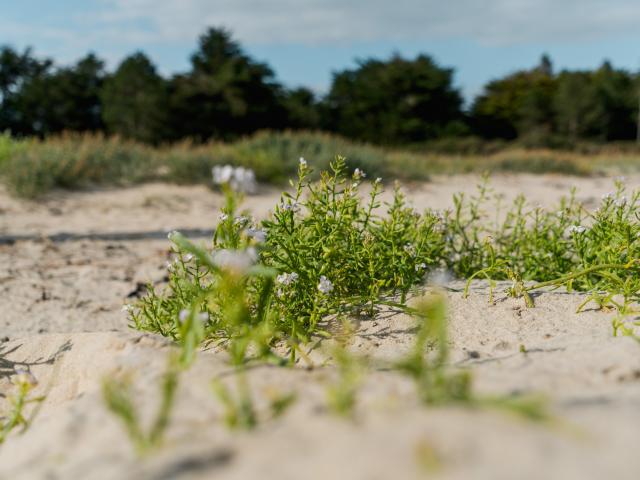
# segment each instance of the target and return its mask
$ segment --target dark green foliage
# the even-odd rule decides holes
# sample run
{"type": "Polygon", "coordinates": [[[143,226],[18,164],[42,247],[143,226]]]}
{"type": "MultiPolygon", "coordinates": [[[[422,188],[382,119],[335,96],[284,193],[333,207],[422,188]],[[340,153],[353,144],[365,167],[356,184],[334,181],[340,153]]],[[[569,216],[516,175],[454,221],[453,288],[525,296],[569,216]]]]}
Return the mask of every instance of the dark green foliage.
{"type": "Polygon", "coordinates": [[[143,142],[156,143],[163,139],[166,135],[165,129],[167,120],[167,88],[164,80],[157,72],[150,60],[143,53],[139,52],[124,60],[119,66],[115,73],[106,80],[102,93],[103,110],[102,115],[108,132],[143,142]]]}
{"type": "Polygon", "coordinates": [[[414,60],[407,60],[397,55],[387,61],[369,60],[361,62],[357,69],[345,71],[335,74],[331,89],[325,101],[329,112],[328,127],[341,135],[374,143],[391,144],[418,142],[452,133],[459,133],[463,117],[461,112],[462,96],[452,85],[453,70],[439,67],[429,56],[421,55],[414,60]]]}
{"type": "Polygon", "coordinates": [[[238,43],[232,40],[230,33],[223,29],[212,29],[200,37],[198,49],[191,57],[192,68],[189,73],[175,76],[171,81],[170,114],[170,134],[178,138],[191,137],[199,140],[216,139],[229,139],[254,132],[259,129],[284,127],[285,112],[280,103],[280,86],[275,82],[272,70],[265,64],[256,62],[245,54],[238,43]]]}
{"type": "Polygon", "coordinates": [[[287,119],[286,124],[288,128],[308,130],[316,130],[321,127],[322,115],[321,107],[312,91],[306,88],[297,88],[297,89],[285,92],[284,95],[283,103],[287,113],[287,119]]]}
{"type": "MultiPolygon", "coordinates": [[[[327,94],[321,97],[304,87],[289,90],[276,80],[271,67],[250,57],[226,29],[210,28],[200,37],[188,71],[164,78],[159,75],[151,61],[140,52],[126,58],[114,73],[106,74],[102,61],[91,53],[72,66],[56,67],[51,59],[39,59],[29,49],[19,52],[10,47],[0,47],[0,132],[7,130],[14,136],[46,136],[63,132],[105,132],[153,144],[181,141],[236,141],[259,130],[324,130],[355,140],[381,145],[398,145],[448,150],[453,153],[478,153],[496,148],[494,144],[477,146],[477,139],[516,141],[524,147],[576,148],[583,142],[607,142],[636,139],[640,87],[638,75],[613,67],[607,62],[594,71],[554,71],[549,56],[543,56],[538,66],[490,81],[464,112],[461,94],[453,84],[454,70],[437,65],[427,54],[409,60],[398,55],[385,60],[371,58],[360,61],[356,68],[336,72],[327,94]]],[[[270,172],[268,177],[281,177],[281,172],[270,172]]]]}
{"type": "Polygon", "coordinates": [[[475,99],[471,112],[474,131],[487,138],[518,139],[529,145],[570,146],[580,140],[609,141],[635,138],[638,107],[638,78],[624,70],[615,70],[607,61],[596,71],[563,71],[554,76],[548,57],[543,57],[540,65],[535,69],[519,71],[489,83],[482,94],[475,99]]]}
{"type": "Polygon", "coordinates": [[[35,73],[22,79],[21,88],[9,100],[15,111],[15,124],[8,127],[22,135],[34,135],[43,136],[68,130],[83,131],[97,131],[102,129],[100,91],[105,74],[103,62],[94,55],[90,54],[71,67],[52,70],[45,64],[35,73]]]}

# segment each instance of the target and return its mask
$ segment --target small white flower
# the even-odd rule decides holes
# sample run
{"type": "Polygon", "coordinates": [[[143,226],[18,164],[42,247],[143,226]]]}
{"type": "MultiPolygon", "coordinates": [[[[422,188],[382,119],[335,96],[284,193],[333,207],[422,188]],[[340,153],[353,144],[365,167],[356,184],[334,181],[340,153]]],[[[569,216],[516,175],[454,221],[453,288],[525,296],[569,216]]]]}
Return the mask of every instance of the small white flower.
{"type": "Polygon", "coordinates": [[[296,272],[291,272],[293,273],[285,273],[281,274],[276,277],[276,283],[286,286],[288,286],[297,281],[299,276],[296,272]]]}
{"type": "Polygon", "coordinates": [[[222,222],[226,221],[228,218],[228,214],[225,213],[221,213],[218,217],[219,221],[222,222]]]}
{"type": "Polygon", "coordinates": [[[234,168],[230,165],[226,165],[222,166],[214,166],[212,169],[212,174],[214,183],[219,185],[229,183],[234,173],[234,168]]]}
{"type": "Polygon", "coordinates": [[[234,218],[234,225],[237,226],[243,226],[249,223],[250,221],[250,219],[248,217],[244,216],[238,216],[234,218]]]}
{"type": "MultiPolygon", "coordinates": [[[[179,321],[180,323],[184,323],[189,317],[191,315],[191,311],[187,309],[184,309],[179,312],[179,317],[178,315],[179,321]]],[[[195,315],[196,319],[203,323],[207,322],[209,320],[209,316],[208,313],[204,312],[200,312],[195,315]]]]}
{"type": "Polygon", "coordinates": [[[250,228],[246,231],[248,237],[252,238],[258,242],[261,243],[265,241],[267,236],[266,231],[258,229],[250,228]]]}
{"type": "Polygon", "coordinates": [[[415,270],[416,272],[420,272],[421,270],[425,270],[427,267],[428,266],[424,263],[420,263],[415,266],[415,270]]]}
{"type": "Polygon", "coordinates": [[[183,256],[183,261],[187,263],[191,261],[194,257],[193,254],[189,253],[183,256]]]}
{"type": "Polygon", "coordinates": [[[285,211],[291,211],[295,213],[299,212],[300,210],[300,206],[298,202],[294,201],[293,201],[286,203],[285,204],[284,199],[281,204],[281,208],[285,211]]]}
{"type": "Polygon", "coordinates": [[[585,232],[586,231],[586,227],[579,225],[572,225],[567,229],[569,234],[575,233],[577,234],[581,234],[585,232]]]}
{"type": "Polygon", "coordinates": [[[615,196],[613,192],[610,192],[603,194],[601,197],[603,201],[606,201],[611,199],[615,196]]]}
{"type": "Polygon", "coordinates": [[[167,234],[167,238],[170,240],[172,240],[173,237],[177,235],[181,235],[179,234],[181,233],[176,230],[173,230],[167,234]]]}
{"type": "Polygon", "coordinates": [[[409,254],[411,256],[415,256],[416,254],[416,250],[414,245],[409,243],[407,243],[403,248],[405,252],[409,254]]]}
{"type": "Polygon", "coordinates": [[[326,294],[330,293],[334,288],[332,281],[328,280],[324,275],[320,277],[320,280],[317,288],[321,293],[326,294]]]}
{"type": "Polygon", "coordinates": [[[365,178],[366,176],[366,175],[361,169],[357,168],[356,167],[353,174],[354,178],[358,179],[365,178]]]}
{"type": "Polygon", "coordinates": [[[614,204],[617,208],[621,208],[624,207],[627,203],[627,199],[626,197],[622,197],[616,200],[615,200],[614,204]]]}
{"type": "Polygon", "coordinates": [[[124,304],[121,310],[121,311],[127,313],[131,312],[133,310],[133,306],[129,304],[124,304]]]}
{"type": "Polygon", "coordinates": [[[243,251],[239,250],[222,249],[215,252],[212,256],[213,263],[220,268],[238,273],[243,273],[253,265],[257,259],[257,251],[251,247],[243,251]]]}
{"type": "Polygon", "coordinates": [[[307,161],[302,157],[300,157],[299,160],[299,166],[302,168],[306,168],[307,166],[307,161]]]}
{"type": "Polygon", "coordinates": [[[381,177],[377,177],[375,181],[376,184],[378,184],[382,182],[382,178],[381,177]]]}
{"type": "Polygon", "coordinates": [[[243,167],[239,167],[235,168],[230,165],[226,165],[222,166],[214,166],[212,169],[213,183],[219,185],[228,184],[233,190],[242,192],[253,193],[256,189],[255,173],[250,169],[243,167]]]}

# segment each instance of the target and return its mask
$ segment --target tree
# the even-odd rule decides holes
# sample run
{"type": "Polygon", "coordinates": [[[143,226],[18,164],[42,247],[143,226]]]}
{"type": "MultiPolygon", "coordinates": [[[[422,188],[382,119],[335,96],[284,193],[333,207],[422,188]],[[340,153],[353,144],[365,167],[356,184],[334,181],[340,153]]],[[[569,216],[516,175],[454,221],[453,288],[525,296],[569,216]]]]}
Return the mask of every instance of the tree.
{"type": "Polygon", "coordinates": [[[246,55],[226,30],[210,28],[199,40],[199,48],[191,57],[192,68],[189,73],[175,76],[171,81],[170,92],[170,99],[172,126],[173,133],[178,137],[193,137],[200,140],[211,138],[222,139],[232,139],[255,131],[262,128],[283,128],[285,120],[285,112],[280,100],[282,88],[275,82],[273,71],[265,64],[255,62],[246,55]]]}
{"type": "Polygon", "coordinates": [[[443,135],[450,129],[460,125],[463,118],[461,110],[462,100],[460,93],[452,85],[453,70],[439,67],[429,56],[421,55],[412,61],[394,54],[388,61],[370,59],[359,63],[358,68],[335,73],[330,91],[325,101],[329,114],[329,129],[346,136],[375,143],[392,144],[423,141],[443,135]]]}
{"type": "Polygon", "coordinates": [[[594,132],[594,113],[596,109],[596,99],[592,73],[587,71],[564,71],[559,74],[557,81],[557,88],[554,99],[554,107],[556,114],[556,122],[559,134],[572,142],[592,136],[594,132]]]}
{"type": "Polygon", "coordinates": [[[321,122],[321,115],[320,106],[315,97],[312,91],[306,88],[298,88],[284,93],[283,104],[286,111],[286,127],[294,129],[316,129],[320,128],[321,122]]]}
{"type": "Polygon", "coordinates": [[[63,68],[53,71],[48,68],[42,68],[35,74],[31,75],[23,81],[21,87],[13,96],[14,105],[18,113],[17,128],[22,134],[43,136],[68,130],[75,131],[97,131],[102,129],[101,107],[99,95],[104,76],[104,63],[92,53],[77,62],[74,66],[63,68]]]}
{"type": "Polygon", "coordinates": [[[105,82],[101,92],[102,108],[102,117],[108,132],[114,134],[144,142],[156,143],[162,140],[165,133],[167,117],[167,90],[165,81],[157,72],[155,66],[144,53],[138,52],[124,59],[113,74],[105,82]]]}
{"type": "Polygon", "coordinates": [[[595,108],[593,113],[594,121],[593,130],[597,131],[597,136],[602,140],[610,141],[615,140],[626,140],[635,138],[636,94],[634,77],[627,71],[613,69],[609,62],[605,61],[601,67],[593,73],[593,83],[595,102],[595,108]]]}
{"type": "Polygon", "coordinates": [[[471,109],[472,123],[476,132],[487,138],[493,138],[514,139],[518,137],[530,137],[540,141],[554,131],[554,120],[553,99],[557,87],[550,59],[545,54],[541,59],[540,65],[530,70],[518,71],[503,78],[491,81],[486,85],[482,94],[475,99],[471,109]]]}
{"type": "Polygon", "coordinates": [[[46,76],[52,65],[50,60],[39,60],[33,57],[30,49],[26,49],[23,53],[19,53],[10,47],[6,46],[0,49],[0,131],[8,130],[17,135],[25,135],[33,132],[20,107],[19,97],[26,84],[30,83],[35,79],[40,79],[46,76]]]}

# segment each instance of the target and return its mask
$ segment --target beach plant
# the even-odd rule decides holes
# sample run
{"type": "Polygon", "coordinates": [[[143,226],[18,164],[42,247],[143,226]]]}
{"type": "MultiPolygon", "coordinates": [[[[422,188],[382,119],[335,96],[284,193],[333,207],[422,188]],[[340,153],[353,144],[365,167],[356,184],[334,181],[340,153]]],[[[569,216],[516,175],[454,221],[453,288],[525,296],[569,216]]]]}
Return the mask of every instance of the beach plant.
{"type": "Polygon", "coordinates": [[[233,374],[235,381],[235,389],[230,388],[221,378],[214,378],[211,383],[213,392],[223,407],[224,411],[223,419],[226,426],[232,430],[251,430],[257,427],[260,423],[280,417],[291,407],[296,400],[296,392],[280,392],[273,389],[267,392],[268,407],[262,410],[257,407],[248,381],[248,374],[245,368],[241,367],[235,370],[233,374]]]}
{"type": "Polygon", "coordinates": [[[448,366],[449,354],[449,348],[447,327],[446,301],[442,294],[436,292],[422,298],[413,310],[414,316],[418,322],[417,333],[413,348],[405,358],[395,364],[395,368],[411,377],[415,382],[419,397],[426,404],[433,405],[449,403],[471,403],[474,399],[471,390],[471,374],[467,371],[450,371],[448,366]]]}
{"type": "Polygon", "coordinates": [[[243,429],[250,430],[256,427],[258,423],[257,415],[253,400],[249,388],[245,371],[235,373],[236,381],[236,387],[237,398],[233,392],[219,379],[213,379],[212,384],[213,392],[223,405],[225,411],[224,420],[227,426],[231,429],[243,429]]]}
{"type": "Polygon", "coordinates": [[[0,420],[0,444],[4,443],[10,433],[21,426],[23,430],[28,427],[30,422],[25,415],[25,408],[30,404],[42,402],[45,398],[44,396],[32,397],[32,391],[38,384],[37,380],[33,374],[28,370],[19,366],[11,378],[11,382],[15,390],[6,397],[8,402],[9,408],[7,413],[0,420]]]}
{"type": "Polygon", "coordinates": [[[345,319],[342,333],[334,338],[335,343],[331,347],[329,352],[332,360],[332,365],[337,369],[337,379],[329,383],[326,392],[328,409],[342,417],[353,418],[358,392],[363,380],[363,378],[370,366],[367,359],[358,357],[348,350],[349,344],[355,333],[351,324],[345,319]]]}
{"type": "Polygon", "coordinates": [[[179,378],[181,361],[175,355],[170,355],[167,369],[160,380],[160,402],[150,426],[144,427],[140,418],[138,409],[134,400],[132,377],[108,377],[103,380],[102,391],[103,397],[107,407],[123,424],[130,439],[139,455],[144,455],[161,445],[166,430],[168,426],[175,401],[179,378]]]}
{"type": "Polygon", "coordinates": [[[130,309],[130,318],[134,328],[158,333],[195,346],[192,338],[185,338],[181,312],[197,312],[202,324],[198,340],[224,345],[236,365],[242,363],[250,351],[253,358],[269,357],[276,362],[281,361],[271,348],[276,345],[285,345],[293,362],[298,354],[304,355],[299,345],[309,342],[313,335],[328,335],[326,318],[364,312],[372,316],[382,305],[401,306],[411,288],[420,283],[430,267],[438,264],[444,245],[439,216],[431,212],[418,213],[408,205],[398,188],[385,216],[379,213],[382,182],[375,179],[366,202],[360,197],[359,189],[365,174],[359,168],[349,174],[343,158],[339,157],[316,184],[310,180],[311,170],[302,158],[299,163],[298,178],[291,193],[284,193],[270,217],[257,225],[246,212],[238,213],[239,194],[225,185],[226,202],[210,246],[197,246],[176,232],[170,235],[176,259],[170,266],[168,286],[161,292],[153,288],[130,309]]]}
{"type": "Polygon", "coordinates": [[[405,358],[390,367],[414,379],[418,396],[425,405],[439,406],[457,404],[475,408],[490,408],[508,412],[531,421],[548,421],[553,420],[548,412],[546,402],[543,397],[532,395],[506,395],[489,396],[479,395],[474,392],[471,372],[463,369],[452,369],[449,363],[449,346],[446,298],[442,292],[435,290],[425,296],[412,308],[413,316],[418,321],[417,332],[413,348],[405,358]]]}
{"type": "Polygon", "coordinates": [[[489,203],[489,190],[485,183],[479,186],[479,195],[468,200],[461,196],[454,197],[455,209],[446,215],[447,265],[460,277],[467,279],[466,293],[472,280],[482,278],[489,279],[492,291],[496,280],[511,280],[508,295],[524,298],[526,306],[533,306],[532,291],[541,289],[562,287],[588,293],[585,300],[578,308],[578,312],[591,302],[602,308],[613,308],[622,314],[633,313],[640,298],[640,238],[639,207],[640,191],[627,196],[624,182],[616,181],[616,190],[604,196],[596,211],[590,211],[576,200],[574,191],[560,202],[557,208],[547,210],[540,207],[528,207],[522,196],[505,212],[500,212],[497,200],[489,203]]]}

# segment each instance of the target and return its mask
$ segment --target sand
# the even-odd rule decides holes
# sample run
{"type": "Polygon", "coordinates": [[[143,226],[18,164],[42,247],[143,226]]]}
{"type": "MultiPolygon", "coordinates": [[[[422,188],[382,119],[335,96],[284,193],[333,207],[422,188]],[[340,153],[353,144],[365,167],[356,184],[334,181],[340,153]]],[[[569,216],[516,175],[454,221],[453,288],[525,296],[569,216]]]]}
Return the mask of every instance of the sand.
{"type": "MultiPolygon", "coordinates": [[[[445,285],[448,300],[453,367],[471,370],[476,391],[483,396],[526,394],[546,396],[554,421],[547,424],[529,422],[500,410],[453,407],[426,408],[418,402],[412,382],[388,371],[375,371],[364,379],[353,421],[339,418],[326,410],[326,384],[336,376],[333,368],[323,366],[323,344],[314,348],[315,369],[260,366],[249,371],[248,380],[259,411],[265,417],[268,399],[275,393],[295,392],[298,400],[280,419],[264,419],[253,432],[228,431],[222,422],[223,409],[211,391],[210,380],[219,377],[233,388],[233,377],[222,353],[203,351],[192,369],[181,378],[176,408],[162,448],[145,458],[137,458],[119,421],[105,409],[100,386],[106,375],[134,375],[136,401],[147,422],[158,402],[158,382],[172,347],[166,339],[130,330],[120,307],[148,281],[162,283],[169,253],[166,239],[109,241],[84,240],[56,243],[43,239],[0,245],[0,393],[12,391],[8,378],[16,365],[27,365],[40,382],[35,394],[47,394],[27,431],[12,434],[0,448],[0,478],[23,479],[197,479],[204,478],[327,479],[441,478],[446,479],[563,479],[640,478],[640,345],[630,338],[612,337],[611,313],[591,309],[579,314],[574,313],[584,296],[547,290],[535,298],[536,307],[528,310],[521,302],[500,294],[490,306],[485,285],[479,281],[465,300],[460,281],[445,285]]],[[[21,202],[0,191],[0,235],[49,235],[59,233],[136,232],[212,228],[222,197],[204,188],[154,184],[128,189],[56,194],[36,203],[21,202]]],[[[555,176],[514,175],[494,177],[493,187],[509,201],[521,192],[542,205],[550,206],[572,185],[579,187],[579,199],[592,204],[613,187],[610,178],[585,179],[555,176]]],[[[414,321],[401,314],[360,321],[352,349],[359,353],[388,360],[400,357],[412,345],[414,321]]],[[[476,176],[437,177],[433,182],[407,186],[416,207],[448,208],[453,191],[473,191],[476,176]]],[[[278,200],[275,190],[265,189],[261,195],[248,198],[247,205],[260,218],[278,200]]],[[[628,185],[637,187],[640,178],[631,177],[628,185]]]]}

